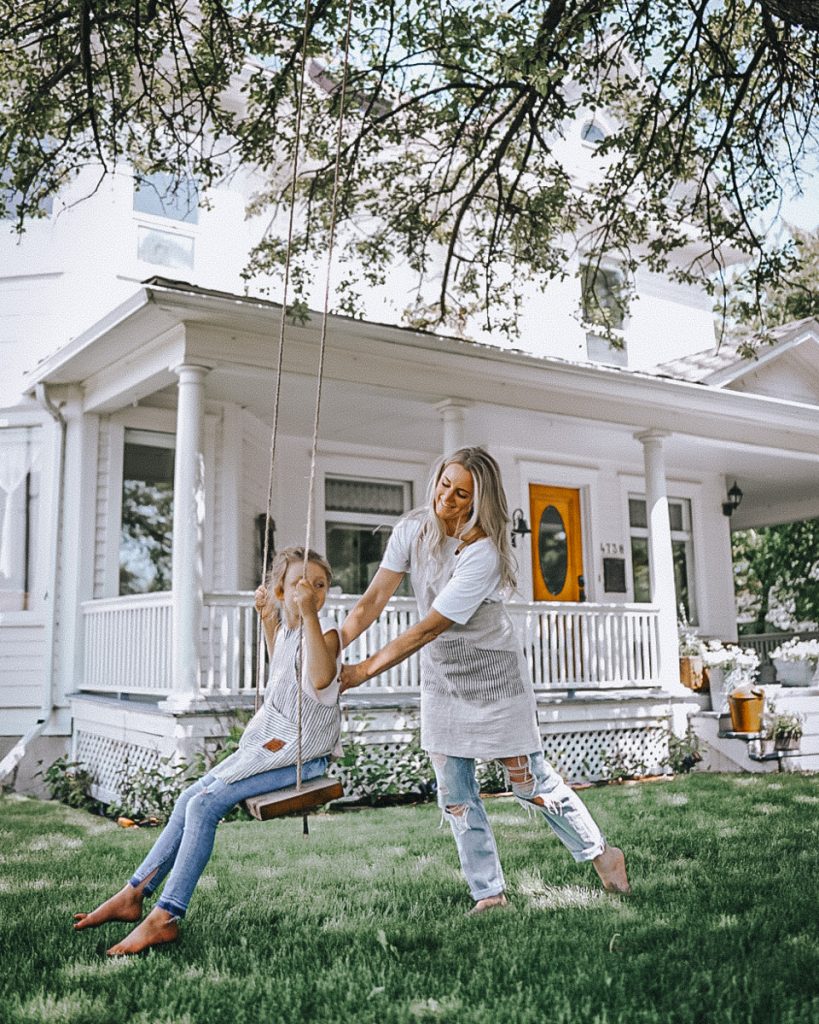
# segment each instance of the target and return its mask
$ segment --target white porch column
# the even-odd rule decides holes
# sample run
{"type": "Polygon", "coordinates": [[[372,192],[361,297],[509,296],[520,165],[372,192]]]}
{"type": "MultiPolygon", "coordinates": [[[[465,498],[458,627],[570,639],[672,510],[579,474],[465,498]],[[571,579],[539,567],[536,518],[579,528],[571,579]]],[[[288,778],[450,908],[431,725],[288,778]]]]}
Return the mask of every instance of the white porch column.
{"type": "Polygon", "coordinates": [[[201,366],[184,364],[174,368],[179,378],[174,483],[173,548],[172,561],[172,692],[161,707],[171,710],[187,710],[200,699],[199,674],[199,644],[203,615],[203,528],[205,508],[204,469],[204,381],[209,369],[201,366]]]}
{"type": "Polygon", "coordinates": [[[451,399],[447,399],[436,406],[441,416],[443,427],[443,454],[448,455],[465,446],[465,414],[467,403],[451,399]]]}
{"type": "Polygon", "coordinates": [[[668,436],[668,432],[654,430],[634,435],[643,446],[648,537],[648,548],[651,602],[658,607],[660,670],[662,682],[667,690],[684,690],[679,679],[679,665],[676,597],[671,532],[667,493],[663,439],[668,436]]]}

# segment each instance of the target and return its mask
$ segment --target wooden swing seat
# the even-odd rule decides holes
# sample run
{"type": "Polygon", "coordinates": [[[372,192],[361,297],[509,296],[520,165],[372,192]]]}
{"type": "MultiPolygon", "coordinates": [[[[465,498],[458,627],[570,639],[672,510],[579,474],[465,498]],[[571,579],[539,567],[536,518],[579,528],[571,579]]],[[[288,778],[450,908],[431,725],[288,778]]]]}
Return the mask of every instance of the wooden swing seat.
{"type": "Polygon", "coordinates": [[[343,795],[343,785],[337,780],[323,776],[314,779],[303,781],[300,790],[293,786],[250,797],[245,802],[248,811],[257,820],[264,821],[289,815],[303,815],[310,811],[343,795]]]}

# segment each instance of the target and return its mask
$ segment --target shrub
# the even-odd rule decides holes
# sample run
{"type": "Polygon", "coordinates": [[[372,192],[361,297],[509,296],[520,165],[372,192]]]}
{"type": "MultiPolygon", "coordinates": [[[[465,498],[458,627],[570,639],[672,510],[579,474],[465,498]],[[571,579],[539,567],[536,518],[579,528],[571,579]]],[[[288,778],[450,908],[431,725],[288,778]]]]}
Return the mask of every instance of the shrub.
{"type": "Polygon", "coordinates": [[[66,804],[71,807],[99,813],[102,805],[91,794],[91,787],[95,781],[93,775],[80,761],[69,761],[64,755],[56,760],[41,774],[51,798],[66,804]]]}

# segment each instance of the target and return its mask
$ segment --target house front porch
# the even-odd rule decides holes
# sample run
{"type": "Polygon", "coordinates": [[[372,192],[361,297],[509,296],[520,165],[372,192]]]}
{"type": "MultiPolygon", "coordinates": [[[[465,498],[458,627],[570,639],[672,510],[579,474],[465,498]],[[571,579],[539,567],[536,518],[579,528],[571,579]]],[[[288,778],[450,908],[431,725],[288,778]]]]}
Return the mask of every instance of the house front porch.
{"type": "MultiPolygon", "coordinates": [[[[124,771],[158,766],[163,758],[186,761],[199,751],[213,752],[239,710],[253,710],[260,639],[252,592],[216,592],[204,594],[196,690],[174,689],[171,657],[173,592],[88,601],[83,604],[84,673],[81,686],[71,699],[74,726],[72,756],[93,770],[98,798],[108,801],[116,799],[118,779],[124,771]]],[[[567,777],[577,782],[601,778],[619,766],[659,772],[667,756],[671,702],[661,671],[657,607],[643,604],[614,604],[515,602],[508,606],[529,662],[538,701],[538,717],[547,754],[567,777]]],[[[417,655],[343,697],[345,734],[388,752],[408,743],[417,729],[420,688],[417,655]]],[[[417,620],[417,609],[412,598],[393,598],[380,618],[348,649],[348,660],[361,660],[417,620]]],[[[325,608],[339,624],[357,599],[353,596],[330,596],[325,608]]]]}

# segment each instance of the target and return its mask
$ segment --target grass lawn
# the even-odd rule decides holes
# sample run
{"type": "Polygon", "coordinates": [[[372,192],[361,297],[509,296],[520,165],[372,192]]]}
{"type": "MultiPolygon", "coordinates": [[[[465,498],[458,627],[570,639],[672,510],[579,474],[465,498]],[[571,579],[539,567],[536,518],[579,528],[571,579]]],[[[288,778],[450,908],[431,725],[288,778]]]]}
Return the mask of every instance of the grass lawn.
{"type": "Polygon", "coordinates": [[[152,830],[121,830],[113,823],[60,805],[11,797],[0,800],[0,1022],[174,1022],[446,1022],[465,1024],[711,1024],[815,1024],[819,1019],[819,776],[694,776],[668,782],[586,790],[584,797],[608,836],[626,849],[635,894],[628,899],[602,894],[590,865],[576,865],[549,831],[506,797],[488,801],[513,902],[509,910],[470,919],[463,915],[470,905],[449,832],[440,830],[434,805],[326,814],[312,818],[309,839],[303,839],[300,820],[224,824],[177,943],[134,958],[107,959],[104,950],[128,930],[121,923],[74,934],[71,913],[90,909],[125,881],[156,836],[152,830]]]}

